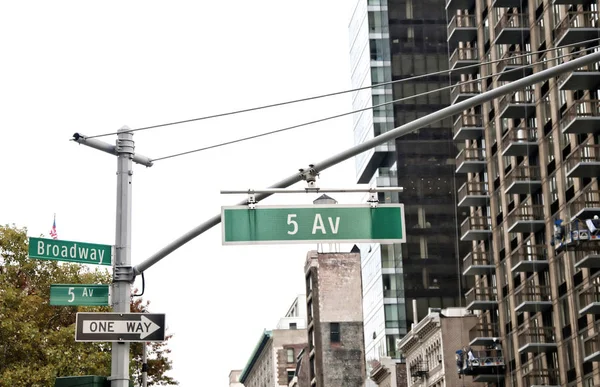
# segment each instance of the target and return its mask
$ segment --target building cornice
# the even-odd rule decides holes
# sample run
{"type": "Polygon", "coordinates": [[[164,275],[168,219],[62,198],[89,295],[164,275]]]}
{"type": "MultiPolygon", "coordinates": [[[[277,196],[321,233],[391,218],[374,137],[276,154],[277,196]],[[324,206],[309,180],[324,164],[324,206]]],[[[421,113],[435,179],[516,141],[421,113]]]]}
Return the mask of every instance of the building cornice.
{"type": "Polygon", "coordinates": [[[254,349],[250,358],[248,362],[244,368],[240,376],[239,380],[241,383],[245,383],[253,367],[260,356],[264,348],[272,336],[272,331],[265,330],[261,336],[257,344],[254,349]]]}

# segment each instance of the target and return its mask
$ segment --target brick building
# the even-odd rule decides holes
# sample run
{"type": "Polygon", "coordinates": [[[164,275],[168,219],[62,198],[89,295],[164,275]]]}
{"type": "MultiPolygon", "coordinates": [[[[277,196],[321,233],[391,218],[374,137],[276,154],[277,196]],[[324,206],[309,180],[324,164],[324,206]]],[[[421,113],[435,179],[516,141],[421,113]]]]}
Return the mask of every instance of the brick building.
{"type": "Polygon", "coordinates": [[[329,387],[363,386],[366,375],[363,327],[361,263],[360,254],[355,247],[351,253],[320,253],[313,251],[308,252],[305,267],[309,355],[308,359],[310,380],[310,386],[329,387]]]}

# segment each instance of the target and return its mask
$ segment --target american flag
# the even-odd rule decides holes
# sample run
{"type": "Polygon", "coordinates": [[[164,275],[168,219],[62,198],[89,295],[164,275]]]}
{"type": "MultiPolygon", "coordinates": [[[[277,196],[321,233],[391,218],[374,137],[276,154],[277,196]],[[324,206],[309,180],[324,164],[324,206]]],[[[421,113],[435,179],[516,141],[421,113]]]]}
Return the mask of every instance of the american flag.
{"type": "Polygon", "coordinates": [[[55,215],[54,218],[53,225],[50,231],[50,235],[52,238],[52,239],[56,240],[57,238],[56,222],[55,215]]]}

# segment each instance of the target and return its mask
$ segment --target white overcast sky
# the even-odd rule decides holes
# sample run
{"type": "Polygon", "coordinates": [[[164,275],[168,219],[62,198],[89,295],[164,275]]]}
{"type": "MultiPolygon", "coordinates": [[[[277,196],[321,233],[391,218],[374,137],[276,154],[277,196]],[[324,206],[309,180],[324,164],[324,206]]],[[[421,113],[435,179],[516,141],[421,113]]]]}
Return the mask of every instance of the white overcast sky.
{"type": "MultiPolygon", "coordinates": [[[[116,157],[69,141],[74,131],[92,135],[115,131],[124,125],[136,128],[349,89],[348,26],[353,0],[263,1],[33,1],[3,2],[0,11],[2,59],[0,63],[0,164],[2,168],[0,223],[28,227],[30,236],[48,235],[55,212],[59,239],[113,244],[115,235],[116,157]]],[[[296,295],[303,292],[303,269],[306,253],[316,245],[221,246],[221,227],[216,227],[181,248],[146,272],[146,298],[151,301],[151,312],[166,313],[174,366],[171,374],[184,386],[227,386],[229,370],[243,368],[264,328],[273,329],[296,295]]],[[[134,166],[132,264],[140,262],[182,234],[220,212],[220,206],[236,204],[244,196],[220,195],[220,189],[264,188],[302,168],[348,148],[353,144],[352,119],[348,117],[280,134],[156,163],[152,168],[134,166]]],[[[351,111],[351,95],[342,96],[236,116],[135,133],[136,152],[154,158],[351,111]]],[[[321,173],[320,187],[354,187],[355,179],[354,159],[321,173]]],[[[282,195],[268,199],[264,204],[310,204],[316,195],[282,195]]],[[[331,194],[342,203],[361,203],[362,195],[331,194]]],[[[114,144],[115,135],[102,138],[114,144]]]]}

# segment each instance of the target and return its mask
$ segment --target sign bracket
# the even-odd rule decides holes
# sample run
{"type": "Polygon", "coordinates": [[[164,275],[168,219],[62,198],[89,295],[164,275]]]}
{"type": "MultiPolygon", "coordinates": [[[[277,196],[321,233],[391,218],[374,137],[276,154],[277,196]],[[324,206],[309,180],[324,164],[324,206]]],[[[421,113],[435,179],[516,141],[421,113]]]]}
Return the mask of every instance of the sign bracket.
{"type": "Polygon", "coordinates": [[[115,265],[113,273],[113,282],[124,282],[133,283],[135,279],[135,274],[133,268],[133,266],[129,265],[115,265]]]}

